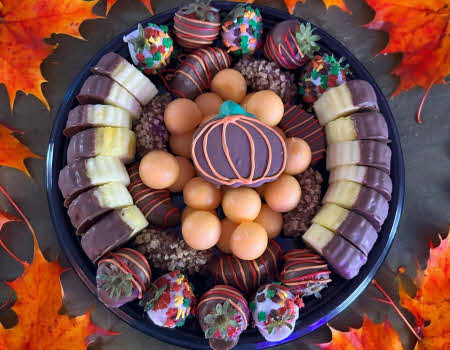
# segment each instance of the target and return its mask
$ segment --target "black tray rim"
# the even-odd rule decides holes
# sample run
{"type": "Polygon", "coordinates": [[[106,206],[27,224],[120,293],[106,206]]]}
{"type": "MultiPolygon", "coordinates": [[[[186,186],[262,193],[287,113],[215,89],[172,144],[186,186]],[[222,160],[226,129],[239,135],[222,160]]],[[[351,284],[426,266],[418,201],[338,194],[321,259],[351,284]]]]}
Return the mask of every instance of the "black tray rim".
{"type": "MultiPolygon", "coordinates": [[[[322,41],[346,58],[353,70],[364,77],[375,89],[380,107],[387,122],[391,139],[392,161],[393,165],[391,175],[394,185],[393,194],[387,219],[380,234],[389,226],[387,235],[378,239],[377,244],[384,243],[376,257],[372,254],[358,276],[351,280],[351,285],[356,286],[332,299],[326,305],[326,309],[321,312],[315,312],[315,317],[308,316],[308,321],[299,328],[298,324],[292,335],[280,342],[274,343],[263,341],[259,338],[254,342],[239,343],[234,349],[261,349],[276,346],[299,338],[313,331],[332,320],[358,298],[371,281],[383,263],[390,249],[398,228],[402,212],[405,193],[405,173],[403,155],[399,135],[396,124],[388,103],[380,88],[367,70],[356,58],[352,53],[333,37],[318,27],[312,25],[319,33],[322,41]],[[367,273],[361,273],[366,271],[371,266],[367,273]]],[[[89,74],[89,69],[107,52],[114,51],[114,48],[122,44],[122,37],[136,28],[137,24],[110,40],[97,54],[93,56],[76,77],[65,95],[56,115],[50,136],[46,160],[46,185],[48,202],[50,214],[57,236],[58,241],[66,257],[79,277],[92,293],[96,296],[95,275],[86,270],[88,265],[84,260],[88,260],[74,240],[73,233],[63,229],[64,224],[68,219],[62,205],[62,198],[57,185],[58,173],[57,164],[57,158],[64,157],[58,153],[64,146],[65,141],[62,132],[66,121],[67,111],[70,107],[77,89],[89,74]]],[[[204,339],[200,340],[196,334],[185,332],[181,333],[174,329],[166,329],[155,326],[148,320],[144,321],[130,315],[131,309],[125,304],[122,308],[109,308],[114,314],[134,328],[144,333],[167,343],[182,347],[193,349],[209,349],[208,343],[204,339]]],[[[265,6],[251,4],[264,12],[281,20],[295,19],[305,22],[307,21],[279,10],[265,6]]],[[[176,8],[172,8],[139,22],[144,23],[151,21],[163,23],[172,17],[176,8]]],[[[212,4],[219,8],[229,9],[237,4],[225,1],[217,1],[212,4]]]]}

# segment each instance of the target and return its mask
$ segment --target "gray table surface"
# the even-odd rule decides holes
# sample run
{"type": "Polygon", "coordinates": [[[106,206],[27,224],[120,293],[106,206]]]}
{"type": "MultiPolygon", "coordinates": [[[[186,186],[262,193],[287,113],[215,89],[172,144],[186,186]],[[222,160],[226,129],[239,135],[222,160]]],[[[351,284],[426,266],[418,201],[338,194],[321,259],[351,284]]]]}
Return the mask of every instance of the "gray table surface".
{"type": "MultiPolygon", "coordinates": [[[[397,237],[383,266],[376,276],[377,281],[393,296],[394,300],[398,301],[396,270],[399,265],[405,266],[409,277],[414,277],[416,261],[423,267],[428,257],[429,241],[438,242],[437,233],[445,233],[450,223],[450,144],[448,116],[450,105],[450,89],[442,85],[433,87],[423,109],[424,124],[420,127],[413,120],[424,91],[417,87],[389,101],[398,126],[404,153],[406,169],[406,201],[397,237]]],[[[43,75],[49,82],[42,86],[51,108],[50,112],[33,96],[18,92],[12,116],[5,87],[0,84],[0,121],[27,133],[18,137],[38,154],[45,156],[50,132],[57,109],[66,91],[77,74],[90,58],[112,38],[150,15],[138,0],[119,0],[106,19],[86,21],[82,24],[80,30],[86,41],[62,35],[53,35],[48,41],[59,44],[54,53],[42,64],[43,75]]],[[[400,61],[402,55],[375,56],[389,42],[387,33],[365,29],[362,25],[370,21],[375,13],[361,0],[345,0],[353,16],[333,7],[327,11],[320,0],[308,0],[305,5],[298,3],[294,14],[313,23],[327,31],[347,47],[366,66],[387,97],[391,95],[398,83],[397,78],[389,74],[400,61]]],[[[49,215],[45,187],[45,161],[32,159],[26,162],[33,179],[13,169],[0,167],[0,184],[6,188],[30,219],[36,231],[40,245],[46,257],[51,260],[59,257],[63,264],[67,264],[59,246],[49,215]]],[[[101,338],[88,349],[114,350],[119,349],[180,349],[142,334],[121,321],[96,300],[72,270],[62,274],[62,281],[65,292],[64,309],[69,315],[76,316],[95,306],[92,316],[94,322],[100,326],[120,332],[121,336],[101,338]]],[[[333,327],[344,330],[348,327],[359,327],[362,322],[362,314],[366,312],[376,323],[388,318],[399,332],[406,349],[411,349],[414,339],[402,322],[389,306],[373,300],[381,295],[373,286],[369,286],[361,297],[331,323],[333,327]]],[[[14,223],[6,225],[0,234],[0,238],[21,258],[30,258],[32,251],[32,242],[24,225],[14,223]]],[[[312,344],[329,341],[331,334],[328,328],[324,327],[295,342],[278,347],[279,350],[317,348],[312,344]]],[[[12,280],[22,271],[20,266],[0,250],[0,280],[12,280]]],[[[183,2],[174,0],[152,0],[153,8],[157,13],[175,6],[183,2]]],[[[4,308],[0,313],[0,320],[6,328],[16,323],[15,313],[4,308]]],[[[255,1],[255,3],[285,10],[282,0],[255,1]]],[[[7,299],[8,287],[0,282],[0,305],[7,299]]],[[[13,212],[12,206],[0,195],[0,208],[13,212]]],[[[104,14],[105,0],[94,8],[97,13],[104,14]]],[[[413,320],[411,315],[407,314],[408,320],[413,320]]]]}

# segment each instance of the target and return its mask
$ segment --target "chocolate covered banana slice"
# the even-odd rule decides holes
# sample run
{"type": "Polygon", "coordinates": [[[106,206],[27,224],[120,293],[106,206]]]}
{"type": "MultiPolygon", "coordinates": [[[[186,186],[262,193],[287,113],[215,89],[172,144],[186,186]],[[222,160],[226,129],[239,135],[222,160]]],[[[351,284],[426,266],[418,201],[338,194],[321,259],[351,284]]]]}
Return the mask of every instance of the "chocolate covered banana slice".
{"type": "Polygon", "coordinates": [[[328,188],[322,201],[323,204],[332,203],[337,205],[354,211],[361,215],[369,221],[373,225],[377,232],[379,232],[383,223],[387,216],[389,207],[387,200],[380,194],[374,190],[354,182],[344,181],[340,181],[330,185],[328,188]]]}
{"type": "Polygon", "coordinates": [[[384,142],[388,142],[388,130],[386,122],[383,116],[379,113],[375,111],[368,112],[356,113],[346,117],[340,118],[329,123],[325,127],[326,136],[328,144],[336,143],[355,140],[374,140],[384,142]]]}
{"type": "Polygon", "coordinates": [[[373,189],[377,191],[385,197],[388,201],[391,199],[392,187],[392,181],[389,175],[382,171],[376,168],[363,166],[351,165],[344,165],[332,169],[329,178],[329,183],[333,183],[344,180],[349,181],[356,182],[373,189]]]}
{"type": "Polygon", "coordinates": [[[378,237],[374,227],[363,217],[356,213],[333,204],[330,203],[323,206],[312,220],[313,223],[320,225],[337,234],[339,234],[348,240],[366,255],[369,253],[378,237]]]}
{"type": "Polygon", "coordinates": [[[96,104],[98,105],[91,105],[79,105],[70,111],[68,117],[65,130],[63,132],[66,137],[71,137],[81,131],[93,127],[119,127],[131,129],[132,123],[131,115],[123,109],[113,106],[96,104]]]}
{"type": "Polygon", "coordinates": [[[82,234],[88,230],[99,216],[111,210],[125,207],[133,205],[133,201],[131,196],[126,187],[121,182],[112,182],[107,184],[94,188],[82,193],[72,201],[68,209],[68,214],[73,225],[77,230],[77,234],[82,234]]]}
{"type": "Polygon", "coordinates": [[[81,238],[81,245],[83,250],[93,262],[97,261],[101,256],[126,242],[135,236],[139,232],[148,226],[148,222],[140,211],[136,206],[130,206],[125,208],[115,210],[105,215],[90,228],[81,238]]]}
{"type": "Polygon", "coordinates": [[[86,79],[77,98],[80,104],[93,104],[97,103],[102,104],[107,104],[121,108],[129,112],[134,119],[139,118],[142,108],[138,100],[123,87],[108,77],[95,75],[92,75],[86,79]]]}
{"type": "Polygon", "coordinates": [[[101,127],[103,128],[93,128],[82,131],[72,137],[67,150],[67,162],[71,164],[74,160],[89,158],[97,156],[105,156],[118,157],[123,163],[129,163],[133,161],[135,157],[136,147],[136,140],[135,133],[129,129],[123,128],[101,127]]]}
{"type": "Polygon", "coordinates": [[[158,91],[154,84],[141,72],[133,65],[129,63],[126,59],[116,53],[110,52],[102,57],[100,60],[91,70],[94,74],[98,74],[106,76],[118,83],[134,96],[142,105],[145,105],[157,95],[158,91]]]}
{"type": "Polygon", "coordinates": [[[329,122],[338,118],[343,117],[358,111],[373,110],[378,110],[377,98],[374,89],[367,81],[361,80],[352,80],[335,87],[329,89],[319,97],[319,98],[313,105],[317,117],[321,125],[325,125],[329,122]]]}
{"type": "Polygon", "coordinates": [[[130,181],[127,171],[123,163],[118,158],[112,157],[98,156],[98,157],[75,161],[65,166],[61,171],[59,175],[58,184],[64,198],[66,207],[70,204],[73,199],[80,193],[92,187],[105,184],[109,182],[119,182],[127,186],[129,185],[130,181]]]}
{"type": "Polygon", "coordinates": [[[360,141],[350,141],[339,143],[335,143],[328,146],[327,150],[326,167],[328,171],[336,167],[346,165],[360,165],[378,168],[388,174],[390,173],[391,156],[392,154],[391,150],[387,144],[381,142],[366,140],[360,141]]]}
{"type": "Polygon", "coordinates": [[[314,249],[326,259],[329,266],[335,273],[346,279],[351,279],[357,275],[360,269],[367,261],[367,256],[365,255],[351,243],[341,236],[339,235],[335,235],[329,230],[317,224],[313,224],[303,236],[303,239],[307,245],[314,249]]]}

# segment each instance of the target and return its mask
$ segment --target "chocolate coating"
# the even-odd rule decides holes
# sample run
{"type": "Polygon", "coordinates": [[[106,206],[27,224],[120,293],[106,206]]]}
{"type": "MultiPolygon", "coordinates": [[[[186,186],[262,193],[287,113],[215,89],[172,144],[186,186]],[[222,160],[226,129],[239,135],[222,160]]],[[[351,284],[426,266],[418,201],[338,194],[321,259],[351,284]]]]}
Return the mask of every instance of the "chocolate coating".
{"type": "Polygon", "coordinates": [[[77,98],[80,104],[99,103],[103,103],[108,96],[114,81],[107,77],[91,75],[86,80],[82,87],[80,92],[77,98]]]}
{"type": "Polygon", "coordinates": [[[254,118],[241,115],[234,115],[219,119],[214,119],[200,127],[194,135],[192,146],[192,158],[195,166],[201,175],[207,180],[215,184],[237,187],[242,185],[256,187],[266,182],[275,180],[285,168],[287,155],[285,142],[275,130],[254,118]]]}
{"type": "Polygon", "coordinates": [[[73,136],[70,140],[69,145],[67,151],[67,162],[71,163],[76,160],[89,158],[97,155],[95,144],[96,136],[96,132],[97,128],[92,128],[80,132],[73,136]]]}
{"type": "Polygon", "coordinates": [[[386,122],[383,116],[379,113],[375,111],[368,112],[356,113],[350,116],[354,124],[358,139],[367,139],[385,142],[389,142],[388,135],[388,130],[386,122]]]}
{"type": "Polygon", "coordinates": [[[113,52],[111,52],[106,54],[99,60],[95,66],[91,68],[92,73],[101,75],[110,76],[111,72],[112,72],[124,61],[126,61],[123,57],[113,52]]]}
{"type": "Polygon", "coordinates": [[[68,119],[65,128],[63,132],[66,137],[71,137],[77,133],[92,126],[88,121],[88,105],[79,105],[70,111],[68,115],[68,119]]]}
{"type": "Polygon", "coordinates": [[[354,212],[350,212],[346,218],[336,230],[339,234],[349,241],[360,250],[367,256],[372,248],[378,237],[377,233],[373,225],[367,220],[362,216],[359,215],[354,212]]]}
{"type": "Polygon", "coordinates": [[[385,197],[388,201],[391,199],[392,187],[392,180],[389,175],[382,171],[376,168],[368,167],[368,170],[366,174],[365,178],[363,182],[364,185],[373,189],[377,191],[385,197]]]}
{"type": "Polygon", "coordinates": [[[374,110],[379,111],[376,94],[372,86],[367,81],[363,80],[352,80],[346,82],[348,88],[351,94],[353,105],[364,110],[374,110]]]}
{"type": "MultiPolygon", "coordinates": [[[[184,47],[194,49],[212,44],[219,34],[220,30],[220,18],[217,13],[215,17],[215,21],[211,22],[203,21],[184,14],[180,10],[175,13],[174,20],[174,31],[178,44],[184,47]]],[[[216,13],[212,12],[210,13],[214,14],[216,13]]]]}
{"type": "Polygon", "coordinates": [[[379,232],[386,218],[388,213],[389,207],[388,201],[380,194],[374,190],[365,186],[361,186],[361,189],[357,199],[353,205],[351,209],[364,217],[374,226],[376,231],[379,232]]]}
{"type": "Polygon", "coordinates": [[[357,275],[360,269],[367,261],[367,257],[358,249],[342,237],[337,234],[326,246],[323,251],[323,255],[334,272],[335,272],[345,279],[351,279],[357,275]]]}
{"type": "Polygon", "coordinates": [[[359,143],[361,160],[359,165],[365,165],[371,167],[375,167],[382,170],[388,174],[390,173],[392,152],[390,148],[387,144],[380,142],[368,140],[359,141],[359,143]]]}
{"type": "Polygon", "coordinates": [[[65,200],[65,204],[67,207],[70,203],[78,194],[92,186],[91,180],[88,176],[86,170],[86,160],[80,160],[69,164],[64,167],[59,174],[58,185],[60,189],[65,200]]]}

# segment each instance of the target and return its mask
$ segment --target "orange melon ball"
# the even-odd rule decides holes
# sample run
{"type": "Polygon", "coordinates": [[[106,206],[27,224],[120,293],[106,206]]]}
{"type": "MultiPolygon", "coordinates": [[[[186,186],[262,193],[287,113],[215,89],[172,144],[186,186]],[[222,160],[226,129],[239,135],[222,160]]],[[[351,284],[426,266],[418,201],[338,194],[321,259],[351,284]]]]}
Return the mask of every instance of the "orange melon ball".
{"type": "Polygon", "coordinates": [[[286,142],[287,138],[287,137],[283,130],[277,126],[274,126],[273,129],[282,137],[285,142],[286,142]]]}
{"type": "Polygon", "coordinates": [[[227,254],[231,254],[232,253],[230,245],[230,240],[231,236],[235,230],[238,226],[238,224],[234,223],[230,220],[228,218],[224,218],[221,222],[222,229],[221,234],[221,235],[218,242],[217,243],[217,247],[223,252],[227,254]]]}
{"type": "Polygon", "coordinates": [[[250,113],[255,115],[257,119],[266,124],[270,126],[274,126],[278,124],[282,118],[284,113],[284,105],[280,97],[274,92],[270,90],[262,90],[257,92],[248,99],[247,106],[247,111],[250,113]]]}
{"type": "Polygon", "coordinates": [[[220,96],[224,100],[231,100],[239,104],[244,98],[246,94],[247,88],[246,81],[244,77],[239,71],[232,69],[225,69],[218,72],[213,78],[211,82],[211,90],[220,96]]]}
{"type": "Polygon", "coordinates": [[[260,224],[253,222],[243,222],[234,231],[230,239],[230,247],[233,254],[237,257],[244,260],[253,260],[261,256],[267,248],[268,240],[267,232],[265,230],[260,224]]]}
{"type": "Polygon", "coordinates": [[[180,98],[174,100],[168,104],[164,112],[164,120],[167,130],[172,134],[178,135],[188,133],[186,132],[192,131],[198,126],[203,117],[202,113],[196,103],[188,99],[184,98],[180,98]]]}
{"type": "Polygon", "coordinates": [[[195,211],[186,217],[182,224],[182,235],[184,240],[191,248],[199,250],[205,250],[214,246],[219,240],[221,233],[221,224],[217,216],[207,211],[195,211]]]}
{"type": "MultiPolygon", "coordinates": [[[[196,209],[186,206],[183,210],[181,216],[181,222],[183,222],[186,217],[194,212],[198,211],[200,210],[196,209]]],[[[210,213],[217,216],[217,214],[215,210],[209,210],[210,213]]]]}
{"type": "Polygon", "coordinates": [[[194,177],[185,184],[183,191],[183,195],[186,205],[195,209],[204,210],[211,210],[217,208],[220,204],[222,198],[222,194],[219,188],[200,177],[194,177]]]}
{"type": "Polygon", "coordinates": [[[186,133],[177,135],[170,135],[169,140],[170,149],[174,154],[188,158],[191,158],[191,152],[192,140],[194,132],[194,130],[193,130],[186,133]]]}
{"type": "Polygon", "coordinates": [[[299,183],[292,175],[282,174],[278,179],[274,181],[267,184],[264,193],[264,197],[266,202],[273,211],[280,212],[287,212],[294,209],[297,206],[301,199],[301,188],[299,183]]]}
{"type": "Polygon", "coordinates": [[[244,187],[238,188],[229,188],[224,194],[222,204],[223,211],[227,218],[236,223],[240,223],[244,221],[253,221],[258,215],[261,208],[261,199],[257,192],[253,189],[244,187]]]}
{"type": "Polygon", "coordinates": [[[279,235],[282,229],[283,225],[283,218],[281,213],[273,211],[267,204],[263,204],[257,218],[253,221],[263,226],[267,233],[269,239],[274,238],[279,235]]]}
{"type": "Polygon", "coordinates": [[[212,119],[217,115],[215,114],[211,114],[206,116],[201,120],[200,125],[200,126],[203,125],[212,119]]]}
{"type": "Polygon", "coordinates": [[[163,189],[172,186],[178,179],[180,172],[180,167],[176,157],[166,151],[157,150],[147,153],[142,159],[139,166],[139,174],[141,179],[144,184],[153,189],[163,189]]]}
{"type": "Polygon", "coordinates": [[[302,139],[295,137],[287,139],[286,143],[287,153],[287,159],[286,166],[284,172],[291,175],[297,175],[305,171],[309,166],[311,162],[312,156],[310,147],[308,143],[302,139]]]}
{"type": "Polygon", "coordinates": [[[261,198],[264,198],[264,192],[266,185],[266,183],[263,184],[259,186],[254,188],[256,192],[260,195],[261,198]]]}
{"type": "Polygon", "coordinates": [[[195,177],[195,169],[193,165],[190,160],[184,157],[178,156],[176,158],[178,162],[180,168],[180,172],[178,177],[175,183],[169,187],[169,190],[173,192],[181,192],[183,189],[186,183],[194,177],[195,177]]]}
{"type": "Polygon", "coordinates": [[[246,95],[240,104],[243,109],[247,110],[247,107],[248,101],[250,98],[250,97],[254,95],[254,93],[250,93],[246,95]]]}
{"type": "Polygon", "coordinates": [[[217,115],[223,102],[223,100],[220,96],[215,93],[211,92],[207,92],[198,96],[194,101],[197,105],[204,116],[213,115],[217,115]]]}

